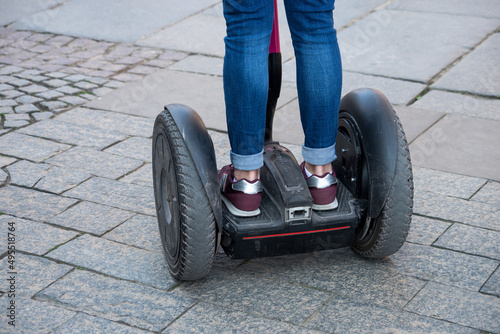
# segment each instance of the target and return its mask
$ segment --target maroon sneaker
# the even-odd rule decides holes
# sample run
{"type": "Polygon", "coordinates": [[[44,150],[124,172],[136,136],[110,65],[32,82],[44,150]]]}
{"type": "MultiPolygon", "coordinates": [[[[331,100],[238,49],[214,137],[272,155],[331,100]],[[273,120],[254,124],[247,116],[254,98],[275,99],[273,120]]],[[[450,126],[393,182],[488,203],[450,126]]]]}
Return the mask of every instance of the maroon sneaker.
{"type": "Polygon", "coordinates": [[[234,166],[230,165],[226,165],[218,172],[219,183],[223,201],[228,209],[234,216],[241,217],[250,217],[260,214],[260,210],[259,208],[261,200],[262,184],[260,180],[249,181],[244,179],[234,182],[234,166]]]}
{"type": "Polygon", "coordinates": [[[308,177],[305,170],[305,161],[300,166],[303,174],[313,198],[313,203],[312,209],[321,211],[324,210],[330,210],[338,208],[338,202],[336,197],[337,191],[337,181],[335,172],[333,169],[331,174],[327,173],[321,176],[313,174],[312,176],[308,177]]]}

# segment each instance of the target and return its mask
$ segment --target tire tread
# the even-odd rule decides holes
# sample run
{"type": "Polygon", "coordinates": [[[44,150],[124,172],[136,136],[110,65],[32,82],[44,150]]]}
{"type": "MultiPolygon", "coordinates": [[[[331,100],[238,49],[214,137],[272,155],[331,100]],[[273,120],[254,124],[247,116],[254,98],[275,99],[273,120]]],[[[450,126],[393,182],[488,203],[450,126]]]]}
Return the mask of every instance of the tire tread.
{"type": "Polygon", "coordinates": [[[210,271],[215,253],[216,243],[216,227],[215,218],[208,198],[191,156],[184,140],[173,118],[168,112],[164,111],[158,117],[156,122],[163,122],[169,142],[177,180],[177,189],[179,197],[180,221],[180,252],[178,261],[176,265],[169,265],[170,274],[177,280],[197,280],[207,275],[210,271]]]}
{"type": "Polygon", "coordinates": [[[381,213],[377,218],[371,220],[376,222],[375,231],[373,236],[370,241],[364,244],[355,242],[352,247],[354,251],[365,258],[374,259],[382,259],[397,252],[404,244],[410,228],[413,203],[413,179],[411,162],[409,150],[405,134],[400,121],[394,112],[397,126],[398,144],[398,152],[395,171],[395,176],[386,201],[381,213]]]}

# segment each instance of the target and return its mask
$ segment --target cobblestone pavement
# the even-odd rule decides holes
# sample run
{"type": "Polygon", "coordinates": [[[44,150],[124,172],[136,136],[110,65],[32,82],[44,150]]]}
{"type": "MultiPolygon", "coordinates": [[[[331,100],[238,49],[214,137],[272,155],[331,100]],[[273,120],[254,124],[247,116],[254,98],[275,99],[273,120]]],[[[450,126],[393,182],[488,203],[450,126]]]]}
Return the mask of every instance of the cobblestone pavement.
{"type": "MultiPolygon", "coordinates": [[[[60,32],[55,22],[46,29],[21,27],[22,21],[6,20],[0,28],[0,276],[0,333],[174,333],[178,332],[431,333],[500,333],[500,156],[500,68],[498,56],[500,18],[497,1],[487,0],[469,4],[448,0],[439,6],[428,0],[426,16],[409,1],[337,1],[337,9],[350,14],[337,20],[343,51],[345,92],[365,84],[383,90],[395,105],[406,129],[414,164],[415,200],[412,228],[403,249],[383,261],[366,261],[347,249],[262,259],[232,260],[220,252],[209,277],[197,282],[176,282],[168,275],[157,230],[151,176],[151,135],[154,116],[137,109],[137,104],[116,104],[141,91],[151,74],[168,80],[169,87],[152,87],[133,99],[146,102],[153,94],[166,103],[184,99],[208,108],[205,118],[215,145],[219,167],[227,163],[229,148],[219,101],[222,56],[220,49],[220,5],[217,1],[192,0],[197,4],[182,13],[173,8],[169,21],[151,31],[144,30],[133,41],[117,41],[110,32],[87,29],[76,38],[60,32]],[[187,87],[207,94],[201,99],[186,94],[187,87]],[[421,51],[421,34],[426,35],[429,50],[421,51]],[[8,245],[15,245],[15,258],[8,255],[8,245]],[[200,25],[204,37],[197,36],[193,26],[200,25]],[[438,28],[443,36],[429,33],[438,28]],[[443,40],[449,44],[437,51],[443,40]],[[16,326],[9,325],[14,313],[16,326]],[[179,86],[179,95],[170,95],[179,86]]],[[[284,88],[279,106],[277,132],[300,159],[300,135],[293,136],[298,122],[290,116],[297,110],[293,61],[287,31],[283,27],[284,88]]],[[[63,1],[43,13],[51,17],[69,15],[79,0],[63,1]]],[[[0,8],[13,9],[0,0],[0,8]]]]}
{"type": "Polygon", "coordinates": [[[48,118],[103,95],[131,81],[140,80],[145,76],[170,65],[186,56],[184,53],[124,45],[108,42],[43,33],[36,33],[0,27],[0,62],[2,66],[0,73],[0,109],[2,133],[48,118]]]}

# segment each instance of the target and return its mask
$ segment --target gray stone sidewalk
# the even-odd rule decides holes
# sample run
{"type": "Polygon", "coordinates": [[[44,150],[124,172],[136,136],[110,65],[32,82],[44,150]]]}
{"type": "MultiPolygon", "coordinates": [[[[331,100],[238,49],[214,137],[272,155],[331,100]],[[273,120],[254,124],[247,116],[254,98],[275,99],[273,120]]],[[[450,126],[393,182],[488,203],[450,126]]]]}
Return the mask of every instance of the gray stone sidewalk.
{"type": "MultiPolygon", "coordinates": [[[[263,259],[231,260],[220,252],[210,276],[198,282],[178,283],[168,275],[157,230],[151,176],[151,135],[154,118],[165,103],[187,103],[201,114],[214,141],[219,167],[229,162],[222,89],[222,67],[224,27],[220,0],[121,1],[69,0],[0,2],[0,280],[0,303],[2,310],[0,333],[173,333],[198,332],[411,333],[500,333],[500,64],[498,60],[500,41],[500,3],[495,0],[464,1],[336,0],[335,16],[344,65],[344,93],[365,85],[382,90],[394,105],[405,127],[414,166],[415,204],[411,232],[401,251],[382,261],[366,261],[347,249],[263,259]],[[8,306],[15,300],[15,327],[9,325],[8,306]],[[15,245],[15,257],[9,257],[7,246],[15,245]]],[[[284,9],[280,3],[284,82],[275,124],[276,136],[300,157],[302,134],[299,121],[294,59],[284,9]]]]}

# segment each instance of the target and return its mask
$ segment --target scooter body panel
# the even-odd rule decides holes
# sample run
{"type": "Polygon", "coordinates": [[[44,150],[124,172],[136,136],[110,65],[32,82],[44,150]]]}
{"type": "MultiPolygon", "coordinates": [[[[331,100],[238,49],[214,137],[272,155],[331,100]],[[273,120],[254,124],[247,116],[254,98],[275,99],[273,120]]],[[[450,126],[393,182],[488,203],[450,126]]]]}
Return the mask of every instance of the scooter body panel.
{"type": "Polygon", "coordinates": [[[324,211],[312,211],[312,198],[299,166],[290,151],[275,142],[264,146],[264,166],[261,170],[261,177],[264,189],[260,208],[261,212],[258,216],[246,218],[234,217],[223,205],[223,219],[224,217],[222,244],[225,251],[231,258],[247,258],[273,256],[291,254],[346,247],[351,245],[365,202],[356,200],[342,184],[338,184],[338,196],[339,206],[336,210],[324,211]]]}

